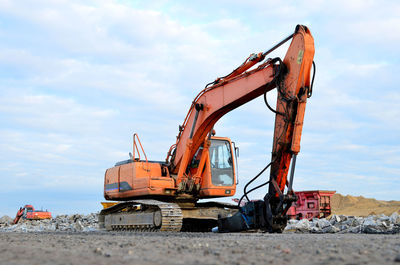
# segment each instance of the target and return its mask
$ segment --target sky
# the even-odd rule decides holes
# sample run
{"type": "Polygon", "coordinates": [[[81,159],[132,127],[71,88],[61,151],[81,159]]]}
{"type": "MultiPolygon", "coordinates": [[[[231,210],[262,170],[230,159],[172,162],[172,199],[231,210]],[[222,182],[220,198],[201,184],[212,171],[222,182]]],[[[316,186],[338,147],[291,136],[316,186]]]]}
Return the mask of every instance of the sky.
{"type": "MultiPolygon", "coordinates": [[[[265,51],[293,32],[297,24],[308,25],[314,37],[316,72],[313,95],[307,103],[300,152],[297,159],[294,190],[320,189],[384,200],[400,200],[400,89],[400,54],[397,46],[400,41],[400,2],[376,0],[300,1],[259,0],[239,1],[148,1],[108,0],[79,1],[71,0],[47,1],[0,0],[0,179],[2,184],[0,214],[13,216],[19,207],[28,204],[51,211],[55,214],[99,212],[103,198],[104,171],[116,162],[127,159],[132,147],[132,134],[138,133],[149,160],[164,160],[193,99],[206,84],[232,71],[251,53],[265,51]]],[[[274,116],[265,106],[262,99],[258,98],[225,115],[215,126],[217,135],[230,137],[240,149],[237,197],[242,195],[243,186],[271,160],[274,116]]],[[[284,57],[287,45],[275,51],[270,57],[284,57]]],[[[252,200],[262,198],[267,191],[262,189],[251,195],[252,200]]],[[[276,92],[270,92],[268,96],[270,102],[275,102],[276,92]]],[[[260,183],[270,178],[264,173],[260,183]]]]}

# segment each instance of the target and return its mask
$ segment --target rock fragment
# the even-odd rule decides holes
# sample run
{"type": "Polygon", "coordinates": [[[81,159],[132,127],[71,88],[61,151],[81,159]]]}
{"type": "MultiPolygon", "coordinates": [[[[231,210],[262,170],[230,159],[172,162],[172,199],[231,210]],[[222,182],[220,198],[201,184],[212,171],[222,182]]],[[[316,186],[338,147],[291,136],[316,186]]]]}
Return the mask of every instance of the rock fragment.
{"type": "Polygon", "coordinates": [[[329,221],[324,218],[320,219],[318,219],[317,224],[318,227],[322,229],[326,228],[331,226],[331,223],[329,221]]]}
{"type": "Polygon", "coordinates": [[[400,225],[400,216],[398,212],[394,212],[389,218],[389,220],[391,223],[400,225]]]}

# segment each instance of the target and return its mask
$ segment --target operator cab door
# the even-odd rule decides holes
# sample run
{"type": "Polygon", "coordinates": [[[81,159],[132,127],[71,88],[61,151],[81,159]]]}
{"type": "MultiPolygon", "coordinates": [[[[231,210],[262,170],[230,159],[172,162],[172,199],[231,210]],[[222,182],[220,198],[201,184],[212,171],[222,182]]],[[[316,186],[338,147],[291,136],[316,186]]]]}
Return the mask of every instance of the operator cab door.
{"type": "Polygon", "coordinates": [[[232,186],[234,182],[233,160],[231,150],[230,144],[228,141],[218,140],[211,140],[211,145],[209,151],[210,162],[211,170],[211,178],[213,186],[232,186]]]}
{"type": "Polygon", "coordinates": [[[211,137],[211,144],[208,151],[209,155],[203,175],[203,179],[200,192],[200,197],[220,197],[231,196],[235,195],[236,183],[235,161],[234,158],[232,144],[229,138],[215,137],[211,137]]]}

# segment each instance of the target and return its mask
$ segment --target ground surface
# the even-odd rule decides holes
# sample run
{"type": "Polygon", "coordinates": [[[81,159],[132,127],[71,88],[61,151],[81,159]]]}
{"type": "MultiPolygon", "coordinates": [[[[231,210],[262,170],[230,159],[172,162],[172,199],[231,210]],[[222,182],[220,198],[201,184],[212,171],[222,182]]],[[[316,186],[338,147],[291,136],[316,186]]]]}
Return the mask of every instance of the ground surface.
{"type": "Polygon", "coordinates": [[[51,233],[25,233],[5,232],[0,234],[0,264],[95,264],[222,264],[387,264],[400,264],[400,235],[333,234],[272,234],[252,233],[229,234],[195,233],[113,233],[106,232],[70,233],[57,232],[51,233]]]}

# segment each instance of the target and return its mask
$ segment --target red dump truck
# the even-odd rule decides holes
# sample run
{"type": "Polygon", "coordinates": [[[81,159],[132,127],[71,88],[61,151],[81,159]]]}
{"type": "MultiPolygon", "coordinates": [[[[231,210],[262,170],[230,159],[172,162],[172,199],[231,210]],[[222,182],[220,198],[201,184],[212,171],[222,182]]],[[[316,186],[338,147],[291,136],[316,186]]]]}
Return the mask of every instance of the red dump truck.
{"type": "Polygon", "coordinates": [[[24,205],[26,206],[20,208],[17,213],[15,218],[13,222],[15,224],[17,224],[21,218],[29,220],[35,220],[50,219],[52,218],[51,213],[46,210],[46,211],[39,210],[35,210],[33,206],[31,205],[24,205]]]}
{"type": "Polygon", "coordinates": [[[314,218],[323,218],[329,216],[331,213],[331,198],[336,191],[314,190],[309,191],[301,191],[295,192],[298,198],[298,199],[291,208],[290,207],[287,214],[290,219],[303,219],[305,218],[310,220],[314,218]]]}

